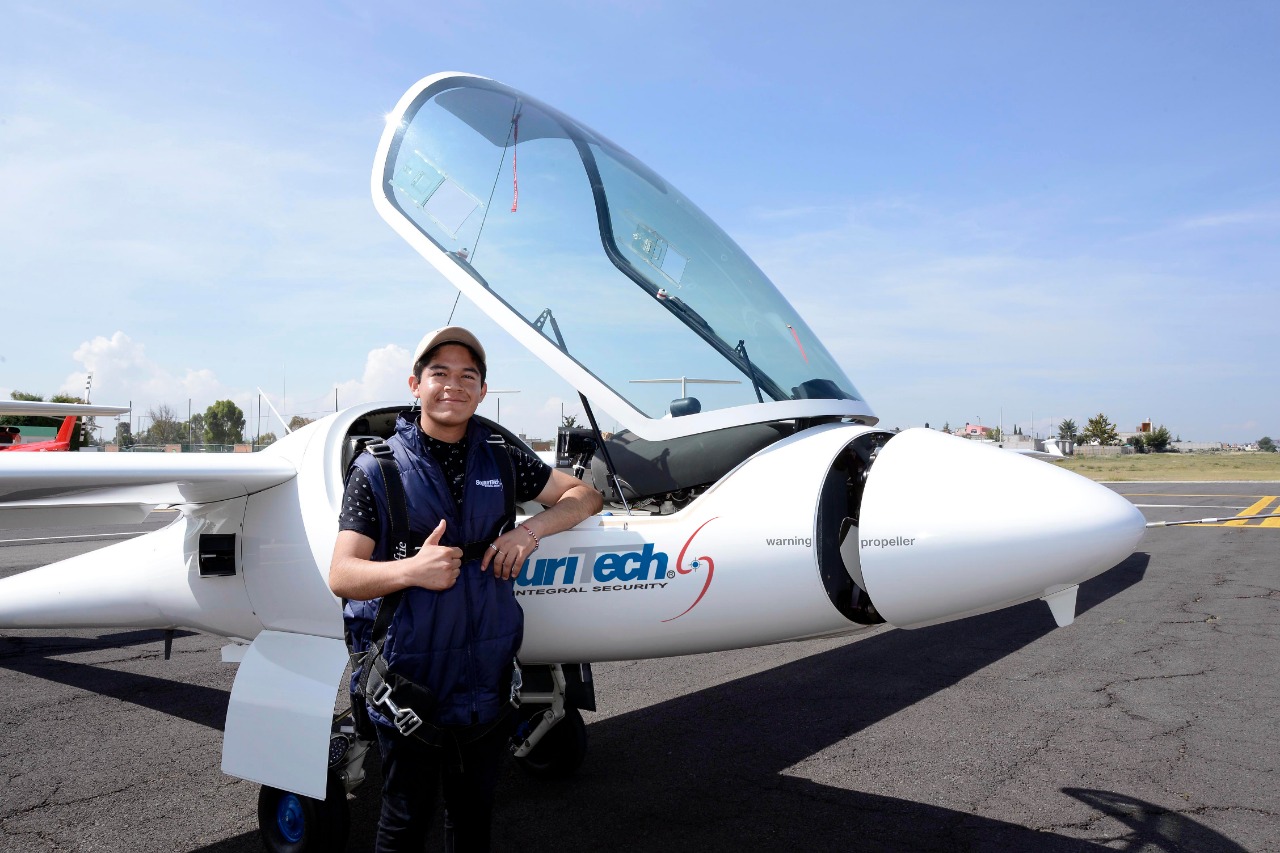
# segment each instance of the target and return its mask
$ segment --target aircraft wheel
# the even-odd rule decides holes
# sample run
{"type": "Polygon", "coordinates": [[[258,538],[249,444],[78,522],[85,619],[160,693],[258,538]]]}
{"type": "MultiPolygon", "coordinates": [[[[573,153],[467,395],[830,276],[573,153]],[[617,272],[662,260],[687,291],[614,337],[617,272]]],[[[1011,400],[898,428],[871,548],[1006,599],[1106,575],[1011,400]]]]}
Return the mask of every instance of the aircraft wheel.
{"type": "MultiPolygon", "coordinates": [[[[515,761],[526,773],[541,778],[565,778],[573,774],[583,762],[587,749],[587,735],[585,723],[578,708],[566,708],[565,716],[538,743],[528,755],[515,761]]],[[[517,732],[517,737],[524,737],[537,723],[547,706],[537,705],[522,713],[517,732]]]]}
{"type": "Polygon", "coordinates": [[[321,801],[268,786],[260,787],[258,807],[259,831],[265,847],[271,853],[328,853],[345,849],[349,828],[349,813],[345,788],[334,775],[330,774],[326,799],[321,801]]]}

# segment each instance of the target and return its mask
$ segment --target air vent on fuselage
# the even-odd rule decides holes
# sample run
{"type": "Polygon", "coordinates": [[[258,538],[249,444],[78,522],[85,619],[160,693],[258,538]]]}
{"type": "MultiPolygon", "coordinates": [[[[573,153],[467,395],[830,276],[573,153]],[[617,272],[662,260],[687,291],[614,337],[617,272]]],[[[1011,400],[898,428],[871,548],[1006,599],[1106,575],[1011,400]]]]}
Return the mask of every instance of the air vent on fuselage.
{"type": "Polygon", "coordinates": [[[236,575],[236,534],[201,534],[199,538],[198,565],[201,577],[230,577],[236,575]]]}

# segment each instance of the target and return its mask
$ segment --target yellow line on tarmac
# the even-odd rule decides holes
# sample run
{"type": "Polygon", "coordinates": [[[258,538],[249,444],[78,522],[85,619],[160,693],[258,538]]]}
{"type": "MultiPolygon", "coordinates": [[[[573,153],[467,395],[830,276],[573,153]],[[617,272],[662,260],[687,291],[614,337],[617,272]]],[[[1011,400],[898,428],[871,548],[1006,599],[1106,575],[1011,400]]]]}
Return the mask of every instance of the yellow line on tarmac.
{"type": "MultiPolygon", "coordinates": [[[[1276,496],[1264,496],[1253,505],[1239,513],[1240,516],[1248,516],[1264,514],[1267,506],[1276,500],[1276,496]]],[[[1224,522],[1224,526],[1242,527],[1246,525],[1246,520],[1224,522]]]]}

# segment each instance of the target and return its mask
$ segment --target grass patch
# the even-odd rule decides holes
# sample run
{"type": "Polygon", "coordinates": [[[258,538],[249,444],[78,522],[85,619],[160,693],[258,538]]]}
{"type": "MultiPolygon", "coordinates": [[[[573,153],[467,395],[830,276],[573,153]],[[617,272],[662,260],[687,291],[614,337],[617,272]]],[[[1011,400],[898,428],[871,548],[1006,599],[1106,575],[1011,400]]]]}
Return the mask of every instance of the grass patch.
{"type": "Polygon", "coordinates": [[[1097,481],[1203,481],[1226,480],[1259,481],[1280,481],[1280,453],[1213,452],[1209,453],[1139,454],[1109,457],[1092,457],[1078,456],[1059,462],[1052,463],[1097,481]]]}

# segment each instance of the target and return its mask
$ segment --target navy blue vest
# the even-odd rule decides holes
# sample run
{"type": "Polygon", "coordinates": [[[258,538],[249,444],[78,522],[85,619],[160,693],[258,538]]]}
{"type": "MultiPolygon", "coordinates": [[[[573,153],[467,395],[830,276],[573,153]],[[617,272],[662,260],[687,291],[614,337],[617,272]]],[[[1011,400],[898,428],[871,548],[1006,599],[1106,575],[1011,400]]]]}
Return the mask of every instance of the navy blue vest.
{"type": "MultiPolygon", "coordinates": [[[[434,692],[438,707],[428,721],[441,726],[462,726],[493,721],[509,700],[511,664],[522,642],[523,613],[513,594],[514,581],[495,580],[491,571],[481,572],[479,559],[463,563],[456,585],[440,592],[415,587],[407,589],[388,631],[383,655],[392,671],[434,692]]],[[[469,423],[463,514],[459,514],[441,470],[425,446],[417,421],[401,415],[389,443],[401,473],[411,530],[427,536],[443,517],[447,527],[440,544],[459,547],[474,541],[491,541],[499,532],[505,510],[500,470],[491,445],[487,441],[490,432],[474,420],[469,423]]],[[[390,514],[378,462],[367,452],[354,461],[368,476],[379,512],[380,532],[372,560],[389,560],[390,514]]],[[[349,601],[343,613],[354,650],[367,648],[379,600],[349,601]]],[[[390,726],[388,719],[371,707],[373,719],[390,726]]]]}

